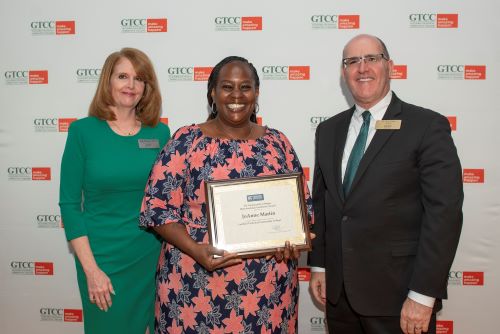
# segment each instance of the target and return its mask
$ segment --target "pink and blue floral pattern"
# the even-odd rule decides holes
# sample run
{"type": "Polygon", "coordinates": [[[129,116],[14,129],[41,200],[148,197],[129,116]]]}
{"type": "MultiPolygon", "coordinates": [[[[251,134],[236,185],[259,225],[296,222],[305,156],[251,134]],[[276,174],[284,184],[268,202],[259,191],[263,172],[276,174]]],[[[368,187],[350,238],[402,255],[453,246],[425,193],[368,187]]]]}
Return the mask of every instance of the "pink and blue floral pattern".
{"type": "MultiPolygon", "coordinates": [[[[257,258],[245,260],[239,265],[208,272],[191,258],[172,245],[164,242],[160,256],[157,273],[156,321],[155,326],[156,333],[189,333],[206,334],[241,333],[245,334],[282,333],[292,334],[297,332],[298,300],[298,278],[296,261],[278,263],[274,259],[257,258]]],[[[141,226],[150,227],[173,223],[184,224],[190,236],[199,243],[208,243],[207,221],[205,203],[205,181],[302,172],[302,168],[290,143],[284,134],[276,130],[268,128],[263,136],[255,140],[235,140],[206,137],[196,124],[179,129],[161,152],[151,172],[142,206],[140,221],[141,226]]],[[[312,202],[304,179],[308,216],[312,224],[312,202]]]]}

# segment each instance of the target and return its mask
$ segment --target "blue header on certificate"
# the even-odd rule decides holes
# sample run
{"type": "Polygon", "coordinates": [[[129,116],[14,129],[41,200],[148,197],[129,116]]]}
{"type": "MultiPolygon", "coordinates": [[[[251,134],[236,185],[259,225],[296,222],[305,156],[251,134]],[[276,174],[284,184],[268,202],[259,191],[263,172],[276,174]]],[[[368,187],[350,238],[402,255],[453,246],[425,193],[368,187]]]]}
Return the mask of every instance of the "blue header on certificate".
{"type": "Polygon", "coordinates": [[[264,199],[264,194],[250,194],[252,195],[247,195],[247,202],[259,201],[263,201],[264,199]]]}

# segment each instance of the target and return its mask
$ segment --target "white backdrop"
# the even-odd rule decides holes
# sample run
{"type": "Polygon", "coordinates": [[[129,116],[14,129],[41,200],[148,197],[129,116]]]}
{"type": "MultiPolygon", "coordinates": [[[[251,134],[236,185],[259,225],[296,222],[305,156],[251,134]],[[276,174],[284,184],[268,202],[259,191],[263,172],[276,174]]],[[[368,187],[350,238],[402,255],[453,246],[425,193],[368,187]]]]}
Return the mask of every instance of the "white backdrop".
{"type": "MultiPolygon", "coordinates": [[[[0,80],[0,190],[0,333],[83,333],[81,308],[72,256],[65,240],[58,209],[59,166],[69,121],[84,117],[95,90],[100,68],[108,54],[125,46],[135,47],[147,52],[155,65],[164,99],[163,114],[173,131],[182,125],[201,122],[206,118],[206,69],[228,55],[244,56],[254,63],[261,77],[260,116],[263,124],[280,129],[290,138],[304,166],[313,169],[314,130],[319,122],[349,107],[350,103],[340,80],[340,62],[342,46],[353,36],[360,33],[373,33],[385,41],[398,68],[391,86],[402,100],[433,109],[447,116],[456,128],[453,134],[464,170],[465,195],[463,232],[457,255],[450,273],[449,297],[438,317],[438,334],[495,333],[499,295],[500,229],[499,159],[496,144],[500,140],[496,127],[500,122],[500,111],[496,100],[500,89],[499,4],[494,0],[465,1],[427,0],[392,1],[388,0],[314,1],[192,1],[145,0],[141,1],[14,1],[0,0],[0,72],[3,76],[0,80]]],[[[299,333],[324,332],[323,313],[313,305],[307,289],[308,272],[304,267],[301,282],[299,333]]]]}

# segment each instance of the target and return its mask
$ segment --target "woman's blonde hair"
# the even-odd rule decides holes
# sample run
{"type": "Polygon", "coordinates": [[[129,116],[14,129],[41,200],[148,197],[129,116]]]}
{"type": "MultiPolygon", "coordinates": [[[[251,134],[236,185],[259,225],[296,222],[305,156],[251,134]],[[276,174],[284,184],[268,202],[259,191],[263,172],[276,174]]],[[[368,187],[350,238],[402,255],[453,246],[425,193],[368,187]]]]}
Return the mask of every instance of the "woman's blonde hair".
{"type": "Polygon", "coordinates": [[[136,106],[135,110],[137,119],[141,121],[142,124],[154,127],[159,123],[160,119],[162,101],[157,78],[152,63],[146,54],[139,50],[134,48],[124,48],[119,51],[113,53],[108,56],[103,66],[95,95],[89,107],[89,116],[94,116],[100,119],[107,120],[116,120],[115,114],[109,107],[114,105],[114,101],[111,93],[110,81],[115,65],[123,58],[128,59],[132,64],[137,75],[143,79],[145,83],[144,92],[142,97],[136,106]]]}

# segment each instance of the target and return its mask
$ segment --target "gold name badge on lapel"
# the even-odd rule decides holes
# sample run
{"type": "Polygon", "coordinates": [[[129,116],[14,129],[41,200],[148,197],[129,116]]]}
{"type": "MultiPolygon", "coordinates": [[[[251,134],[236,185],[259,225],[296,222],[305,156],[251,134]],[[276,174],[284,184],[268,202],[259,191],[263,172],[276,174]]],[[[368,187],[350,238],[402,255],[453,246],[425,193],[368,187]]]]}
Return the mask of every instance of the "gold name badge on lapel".
{"type": "Polygon", "coordinates": [[[378,130],[399,130],[401,127],[402,120],[377,120],[375,125],[375,129],[378,130]]]}
{"type": "Polygon", "coordinates": [[[159,140],[157,139],[138,139],[138,142],[139,148],[143,149],[152,148],[159,148],[159,140]]]}

